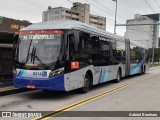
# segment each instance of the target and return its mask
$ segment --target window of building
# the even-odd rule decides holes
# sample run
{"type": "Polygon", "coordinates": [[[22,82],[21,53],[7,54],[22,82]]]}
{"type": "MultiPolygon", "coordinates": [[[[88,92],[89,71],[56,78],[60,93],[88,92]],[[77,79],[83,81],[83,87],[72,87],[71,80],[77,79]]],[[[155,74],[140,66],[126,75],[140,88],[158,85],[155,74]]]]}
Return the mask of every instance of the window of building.
{"type": "Polygon", "coordinates": [[[55,14],[60,14],[60,13],[59,9],[58,11],[55,11],[55,14]]]}
{"type": "Polygon", "coordinates": [[[67,19],[73,19],[69,16],[64,17],[67,19]]]}
{"type": "Polygon", "coordinates": [[[79,15],[79,13],[72,12],[72,14],[77,15],[79,15]]]}
{"type": "Polygon", "coordinates": [[[68,10],[64,11],[69,14],[71,14],[71,11],[66,11],[68,10]]]}
{"type": "Polygon", "coordinates": [[[76,6],[74,7],[73,5],[72,10],[78,11],[77,10],[78,8],[76,6]]]}
{"type": "Polygon", "coordinates": [[[78,21],[80,20],[76,18],[72,18],[72,20],[74,20],[78,21]]]}
{"type": "Polygon", "coordinates": [[[55,16],[55,19],[60,19],[60,16],[55,16]]]}

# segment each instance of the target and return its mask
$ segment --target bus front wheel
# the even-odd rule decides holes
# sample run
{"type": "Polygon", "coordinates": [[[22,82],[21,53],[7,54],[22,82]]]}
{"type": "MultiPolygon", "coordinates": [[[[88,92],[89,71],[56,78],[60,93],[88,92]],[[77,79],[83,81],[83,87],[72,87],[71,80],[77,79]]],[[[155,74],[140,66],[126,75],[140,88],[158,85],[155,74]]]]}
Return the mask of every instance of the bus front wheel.
{"type": "Polygon", "coordinates": [[[87,73],[84,78],[84,84],[82,88],[81,89],[82,94],[83,93],[87,93],[89,91],[90,87],[90,77],[87,73]]]}

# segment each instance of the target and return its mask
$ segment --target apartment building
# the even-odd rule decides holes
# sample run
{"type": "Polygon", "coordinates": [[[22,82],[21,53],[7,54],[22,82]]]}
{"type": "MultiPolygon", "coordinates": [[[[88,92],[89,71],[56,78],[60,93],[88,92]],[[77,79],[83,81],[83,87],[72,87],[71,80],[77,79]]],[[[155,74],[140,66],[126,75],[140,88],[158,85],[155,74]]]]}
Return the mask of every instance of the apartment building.
{"type": "Polygon", "coordinates": [[[90,5],[88,4],[84,4],[77,2],[72,4],[74,5],[69,9],[64,7],[60,7],[52,8],[50,5],[47,10],[48,11],[43,11],[42,16],[42,21],[47,21],[63,19],[68,19],[80,21],[91,25],[93,26],[101,29],[106,30],[106,18],[104,17],[91,14],[90,13],[90,5]]]}

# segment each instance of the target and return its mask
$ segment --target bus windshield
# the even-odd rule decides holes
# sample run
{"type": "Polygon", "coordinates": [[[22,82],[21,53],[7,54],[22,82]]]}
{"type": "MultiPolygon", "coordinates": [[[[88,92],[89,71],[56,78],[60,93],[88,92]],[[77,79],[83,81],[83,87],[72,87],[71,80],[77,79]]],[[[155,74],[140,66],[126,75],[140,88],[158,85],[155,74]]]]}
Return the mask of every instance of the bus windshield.
{"type": "Polygon", "coordinates": [[[57,61],[58,55],[59,57],[61,47],[61,43],[62,35],[60,34],[31,34],[27,35],[20,35],[19,46],[19,62],[30,64],[31,64],[33,63],[32,59],[35,58],[34,61],[35,64],[40,64],[42,62],[46,64],[52,63],[57,61]]]}

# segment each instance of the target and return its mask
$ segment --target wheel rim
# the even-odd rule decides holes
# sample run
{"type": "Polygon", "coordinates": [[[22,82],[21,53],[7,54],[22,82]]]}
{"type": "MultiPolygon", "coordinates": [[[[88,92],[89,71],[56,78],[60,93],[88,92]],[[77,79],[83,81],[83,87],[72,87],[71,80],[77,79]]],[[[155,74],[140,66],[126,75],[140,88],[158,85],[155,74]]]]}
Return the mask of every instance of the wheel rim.
{"type": "Polygon", "coordinates": [[[118,81],[120,81],[120,73],[118,71],[117,80],[118,81]]]}

